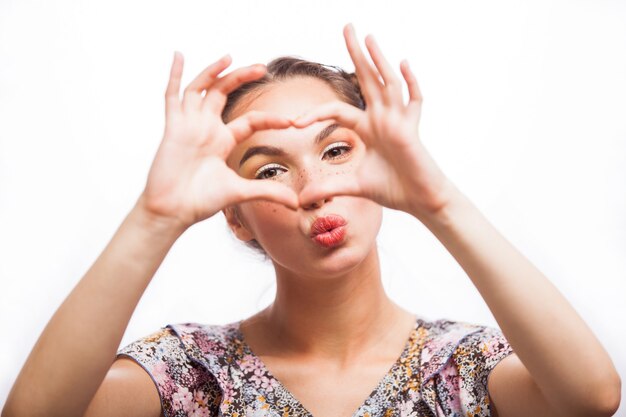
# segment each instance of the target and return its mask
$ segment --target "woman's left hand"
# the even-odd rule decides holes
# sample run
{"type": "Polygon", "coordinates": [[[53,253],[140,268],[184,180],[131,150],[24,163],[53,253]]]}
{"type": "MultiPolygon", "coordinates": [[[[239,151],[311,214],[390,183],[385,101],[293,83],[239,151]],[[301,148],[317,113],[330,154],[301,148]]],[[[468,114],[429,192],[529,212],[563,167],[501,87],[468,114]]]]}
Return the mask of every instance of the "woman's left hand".
{"type": "Polygon", "coordinates": [[[359,45],[352,24],[344,26],[344,36],[366,104],[366,111],[340,100],[324,104],[293,120],[293,125],[299,129],[317,121],[333,119],[341,125],[355,131],[366,145],[366,153],[357,169],[343,181],[330,180],[325,182],[310,184],[299,193],[300,204],[304,205],[316,200],[333,195],[352,195],[368,198],[390,208],[405,211],[419,218],[436,213],[448,204],[456,188],[447,178],[420,142],[418,128],[423,100],[415,77],[410,70],[406,60],[401,63],[400,68],[409,90],[409,102],[405,105],[402,94],[403,84],[393,71],[371,34],[364,39],[375,68],[368,62],[359,45]]]}

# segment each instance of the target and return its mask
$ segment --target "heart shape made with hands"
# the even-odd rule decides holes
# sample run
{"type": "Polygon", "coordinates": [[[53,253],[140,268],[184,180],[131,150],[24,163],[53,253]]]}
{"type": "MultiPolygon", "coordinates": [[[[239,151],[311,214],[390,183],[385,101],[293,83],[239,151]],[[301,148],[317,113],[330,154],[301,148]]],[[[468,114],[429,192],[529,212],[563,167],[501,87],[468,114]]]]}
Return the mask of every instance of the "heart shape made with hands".
{"type": "Polygon", "coordinates": [[[368,198],[386,207],[406,211],[417,216],[429,214],[447,204],[454,188],[421,143],[418,132],[422,98],[416,79],[405,60],[400,63],[400,70],[409,91],[409,101],[405,104],[402,95],[403,84],[384,57],[373,37],[369,35],[364,39],[374,66],[366,58],[359,45],[352,24],[344,26],[344,37],[367,108],[362,109],[340,100],[325,103],[294,119],[252,110],[225,124],[221,115],[229,94],[245,83],[262,77],[267,69],[261,64],[236,69],[224,76],[219,75],[233,62],[228,54],[203,70],[185,89],[181,100],[179,93],[183,66],[182,54],[175,53],[166,93],[166,123],[164,136],[151,167],[144,194],[149,211],[161,217],[175,219],[184,226],[203,220],[225,207],[249,200],[258,199],[273,201],[294,209],[333,195],[348,195],[368,198]],[[310,182],[296,195],[293,189],[277,181],[254,181],[243,178],[226,165],[225,159],[236,145],[260,130],[303,128],[315,122],[328,120],[355,132],[365,146],[365,154],[356,168],[339,177],[310,182]]]}
{"type": "MultiPolygon", "coordinates": [[[[422,195],[429,192],[434,196],[428,202],[428,211],[432,212],[441,207],[442,190],[447,190],[447,181],[432,159],[418,141],[414,141],[407,145],[400,140],[379,140],[365,129],[359,129],[368,140],[364,140],[361,135],[356,134],[365,149],[364,155],[357,160],[357,166],[341,173],[310,182],[298,193],[298,207],[307,207],[317,201],[333,196],[354,196],[367,198],[389,208],[400,210],[415,214],[414,193],[421,185],[422,195]],[[431,185],[433,177],[441,180],[441,186],[429,189],[420,184],[416,177],[427,176],[431,185]]],[[[358,117],[364,118],[368,123],[366,112],[348,103],[340,101],[334,101],[315,108],[303,115],[291,119],[292,126],[298,129],[308,126],[316,121],[326,121],[351,129],[356,132],[354,120],[361,121],[358,117]],[[351,115],[357,116],[351,119],[351,115]]],[[[399,126],[400,122],[393,123],[394,119],[390,117],[389,125],[399,126]]]]}

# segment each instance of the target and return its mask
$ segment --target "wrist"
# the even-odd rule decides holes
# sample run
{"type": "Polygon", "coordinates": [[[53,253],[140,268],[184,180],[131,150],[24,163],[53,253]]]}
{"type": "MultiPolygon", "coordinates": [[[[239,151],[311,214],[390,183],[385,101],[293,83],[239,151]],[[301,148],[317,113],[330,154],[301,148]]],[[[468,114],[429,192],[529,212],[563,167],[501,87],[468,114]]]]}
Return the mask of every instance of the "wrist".
{"type": "Polygon", "coordinates": [[[448,180],[442,188],[442,193],[441,203],[434,209],[427,211],[412,210],[411,214],[419,220],[432,231],[446,229],[452,227],[456,219],[465,212],[471,203],[467,198],[453,183],[448,180]]]}
{"type": "Polygon", "coordinates": [[[139,227],[150,233],[179,237],[189,226],[178,219],[160,215],[151,211],[146,207],[144,194],[142,193],[137,200],[134,207],[132,208],[130,216],[139,227]]]}

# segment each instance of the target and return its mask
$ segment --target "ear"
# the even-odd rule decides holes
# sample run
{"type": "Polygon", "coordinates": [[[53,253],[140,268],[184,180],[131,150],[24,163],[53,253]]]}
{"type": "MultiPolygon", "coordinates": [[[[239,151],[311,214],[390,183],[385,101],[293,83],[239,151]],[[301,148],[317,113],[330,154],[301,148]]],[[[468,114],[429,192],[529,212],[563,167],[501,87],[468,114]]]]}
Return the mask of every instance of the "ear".
{"type": "Polygon", "coordinates": [[[239,240],[244,241],[249,241],[255,238],[253,235],[243,223],[240,219],[240,217],[238,214],[238,210],[233,206],[228,206],[222,210],[223,213],[227,221],[228,225],[234,234],[239,240]]]}

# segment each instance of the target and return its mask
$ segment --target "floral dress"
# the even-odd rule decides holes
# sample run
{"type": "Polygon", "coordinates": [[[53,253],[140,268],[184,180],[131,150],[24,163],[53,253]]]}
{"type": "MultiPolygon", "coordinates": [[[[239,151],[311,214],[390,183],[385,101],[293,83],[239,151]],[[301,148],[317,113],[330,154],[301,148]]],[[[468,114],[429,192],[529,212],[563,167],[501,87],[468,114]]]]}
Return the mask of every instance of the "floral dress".
{"type": "MultiPolygon", "coordinates": [[[[144,368],[154,382],[159,392],[163,414],[167,417],[195,416],[270,417],[314,417],[311,413],[274,377],[246,343],[240,330],[242,320],[223,325],[212,325],[193,323],[171,324],[120,349],[117,356],[131,358],[144,368]]],[[[444,319],[428,321],[416,315],[416,323],[400,356],[375,388],[351,417],[437,417],[441,416],[484,417],[491,415],[487,384],[488,375],[498,362],[513,352],[503,334],[497,328],[444,319]]]]}

